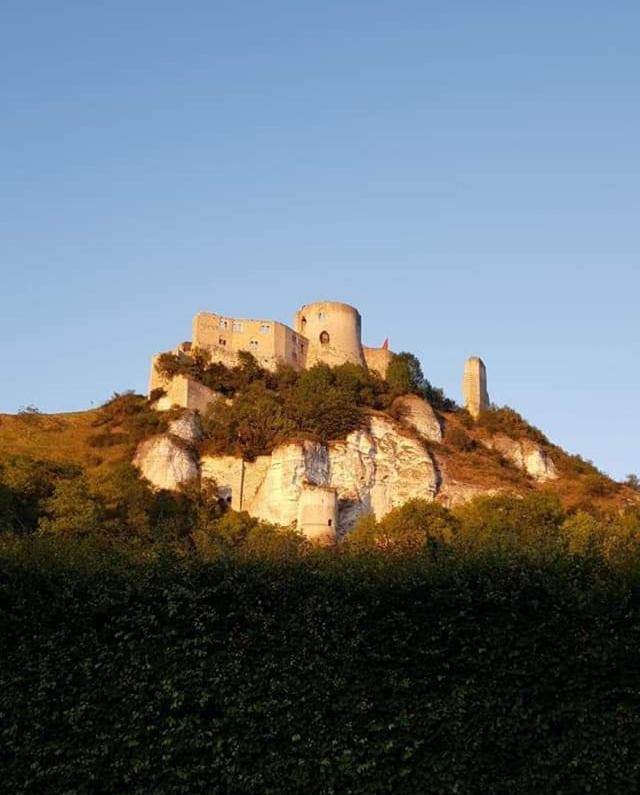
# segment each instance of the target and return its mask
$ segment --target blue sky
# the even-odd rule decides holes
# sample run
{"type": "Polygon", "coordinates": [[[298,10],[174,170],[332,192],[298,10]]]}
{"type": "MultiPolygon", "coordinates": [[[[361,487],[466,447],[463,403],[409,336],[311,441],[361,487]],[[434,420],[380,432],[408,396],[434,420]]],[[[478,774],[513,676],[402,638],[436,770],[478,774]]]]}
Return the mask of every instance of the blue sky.
{"type": "Polygon", "coordinates": [[[441,2],[308,0],[248,2],[115,0],[103,3],[2,0],[0,4],[0,272],[0,332],[4,348],[0,411],[12,412],[31,402],[44,411],[82,410],[121,389],[145,390],[150,355],[189,337],[191,316],[199,309],[287,321],[301,303],[328,298],[356,304],[362,312],[365,342],[417,353],[430,380],[458,399],[464,358],[481,354],[487,365],[492,400],[513,406],[571,452],[579,452],[616,477],[640,470],[640,341],[638,311],[640,288],[640,4],[629,2],[441,2]]]}

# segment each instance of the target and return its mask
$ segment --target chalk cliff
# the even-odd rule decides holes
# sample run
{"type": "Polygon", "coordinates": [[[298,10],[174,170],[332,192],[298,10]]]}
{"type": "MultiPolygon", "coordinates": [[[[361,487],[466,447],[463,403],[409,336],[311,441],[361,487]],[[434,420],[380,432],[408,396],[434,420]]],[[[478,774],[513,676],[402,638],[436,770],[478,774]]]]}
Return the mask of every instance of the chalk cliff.
{"type": "MultiPolygon", "coordinates": [[[[394,419],[385,414],[371,414],[365,428],[350,433],[346,438],[325,444],[308,440],[290,441],[275,448],[271,453],[247,462],[230,455],[198,455],[197,444],[202,435],[197,413],[187,412],[170,423],[169,432],[148,439],[139,446],[134,463],[155,488],[176,489],[189,480],[200,478],[214,481],[221,499],[236,510],[243,510],[262,520],[282,526],[293,526],[297,522],[301,496],[306,487],[317,486],[336,490],[337,532],[348,532],[361,514],[372,513],[379,518],[413,498],[435,500],[450,505],[473,498],[479,494],[500,492],[501,486],[483,485],[450,472],[439,418],[425,401],[414,396],[406,396],[393,403],[394,419]]],[[[538,482],[543,483],[558,478],[556,467],[544,447],[529,439],[513,439],[502,433],[481,439],[486,448],[499,452],[503,458],[538,482]]]]}

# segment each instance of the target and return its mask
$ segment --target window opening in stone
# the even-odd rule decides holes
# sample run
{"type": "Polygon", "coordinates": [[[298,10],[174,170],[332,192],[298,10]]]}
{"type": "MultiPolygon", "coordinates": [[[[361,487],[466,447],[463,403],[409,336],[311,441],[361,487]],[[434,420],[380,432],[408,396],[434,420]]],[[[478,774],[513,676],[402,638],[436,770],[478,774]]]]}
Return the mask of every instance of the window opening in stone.
{"type": "Polygon", "coordinates": [[[320,343],[324,345],[329,344],[330,339],[329,335],[327,331],[322,331],[319,338],[320,339],[320,343]]]}
{"type": "Polygon", "coordinates": [[[332,525],[332,519],[330,519],[332,518],[328,519],[328,526],[331,527],[332,525]]]}

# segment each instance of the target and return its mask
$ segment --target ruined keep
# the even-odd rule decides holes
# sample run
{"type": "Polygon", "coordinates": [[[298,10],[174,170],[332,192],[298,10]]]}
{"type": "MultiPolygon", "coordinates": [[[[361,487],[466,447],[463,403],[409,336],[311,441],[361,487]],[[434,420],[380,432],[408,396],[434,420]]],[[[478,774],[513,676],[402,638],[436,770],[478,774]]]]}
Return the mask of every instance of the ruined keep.
{"type": "Polygon", "coordinates": [[[466,362],[464,371],[463,382],[463,392],[464,406],[474,418],[478,417],[482,411],[488,409],[490,404],[487,388],[487,381],[486,368],[484,362],[478,357],[470,357],[466,362]]]}
{"type": "MultiPolygon", "coordinates": [[[[383,378],[393,355],[386,345],[379,348],[363,346],[361,338],[361,315],[353,306],[339,302],[318,302],[302,306],[295,316],[293,329],[280,321],[238,318],[207,312],[199,312],[193,319],[191,341],[181,343],[173,352],[186,358],[196,349],[208,351],[212,361],[232,367],[238,363],[238,354],[242,351],[249,351],[262,367],[274,371],[279,364],[286,364],[297,370],[304,369],[321,362],[333,366],[349,362],[377,371],[383,378]]],[[[183,383],[175,384],[163,377],[156,369],[157,353],[152,361],[149,391],[161,387],[167,394],[159,401],[158,408],[163,410],[175,405],[202,411],[207,401],[215,397],[202,392],[206,387],[191,390],[183,383]]]]}

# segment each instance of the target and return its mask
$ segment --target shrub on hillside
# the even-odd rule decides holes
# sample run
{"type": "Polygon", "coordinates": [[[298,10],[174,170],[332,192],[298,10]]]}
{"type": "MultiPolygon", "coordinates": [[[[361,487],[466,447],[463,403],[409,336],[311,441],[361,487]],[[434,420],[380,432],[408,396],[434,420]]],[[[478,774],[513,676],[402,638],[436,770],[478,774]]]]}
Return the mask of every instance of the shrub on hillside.
{"type": "Polygon", "coordinates": [[[388,366],[385,378],[393,397],[406,394],[416,394],[421,396],[431,404],[433,408],[443,411],[450,411],[456,408],[455,402],[447,398],[442,389],[435,387],[425,378],[419,361],[415,355],[407,352],[394,354],[388,366]]]}
{"type": "Polygon", "coordinates": [[[454,509],[454,513],[461,524],[457,539],[461,549],[475,553],[482,552],[497,552],[530,555],[557,553],[564,549],[564,539],[561,529],[566,515],[557,495],[550,492],[535,492],[523,498],[508,494],[500,494],[492,496],[481,496],[454,509]]]}
{"type": "Polygon", "coordinates": [[[614,493],[618,489],[618,485],[604,474],[599,472],[590,472],[582,477],[581,482],[586,498],[593,498],[606,497],[614,493]]]}
{"type": "Polygon", "coordinates": [[[458,529],[458,521],[452,513],[442,506],[419,499],[414,499],[394,509],[378,522],[372,514],[362,516],[347,537],[347,542],[350,548],[360,550],[372,549],[403,554],[426,552],[433,554],[452,544],[458,529]]]}
{"type": "Polygon", "coordinates": [[[147,437],[165,431],[167,427],[167,422],[171,415],[167,413],[159,413],[152,408],[152,402],[143,396],[130,391],[122,393],[115,393],[113,397],[102,405],[92,424],[102,430],[89,437],[88,442],[92,447],[105,447],[126,443],[135,444],[147,437]]]}
{"type": "Polygon", "coordinates": [[[477,442],[462,428],[447,423],[443,440],[445,444],[460,452],[469,452],[477,448],[477,442]]]}
{"type": "Polygon", "coordinates": [[[104,519],[99,500],[90,493],[86,479],[82,476],[58,480],[52,494],[44,502],[42,507],[43,513],[38,522],[38,529],[44,533],[54,533],[84,535],[100,532],[104,527],[103,523],[104,519]]]}
{"type": "Polygon", "coordinates": [[[77,476],[81,469],[75,465],[32,459],[26,456],[8,456],[0,459],[0,531],[8,531],[18,533],[34,533],[43,514],[45,501],[53,495],[58,481],[77,476]]]}
{"type": "Polygon", "coordinates": [[[526,438],[543,445],[549,444],[547,437],[538,429],[530,424],[515,410],[507,406],[496,407],[482,411],[477,421],[477,425],[483,428],[492,435],[502,433],[514,439],[526,438]]]}

